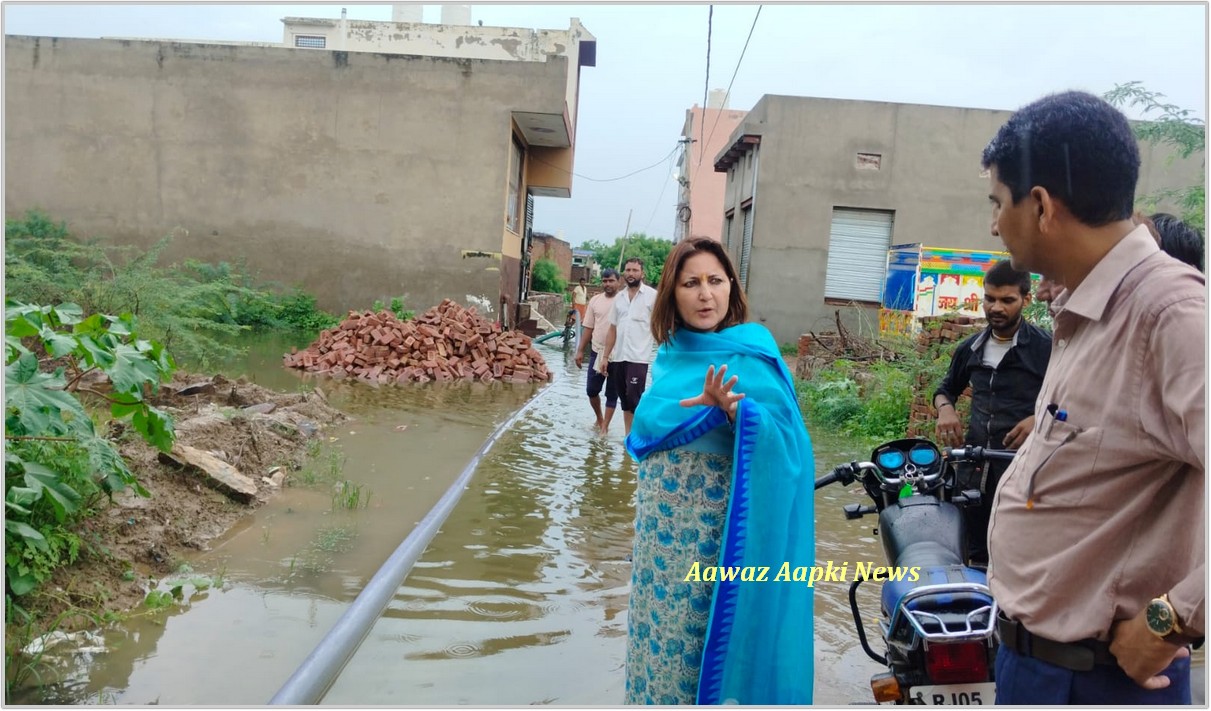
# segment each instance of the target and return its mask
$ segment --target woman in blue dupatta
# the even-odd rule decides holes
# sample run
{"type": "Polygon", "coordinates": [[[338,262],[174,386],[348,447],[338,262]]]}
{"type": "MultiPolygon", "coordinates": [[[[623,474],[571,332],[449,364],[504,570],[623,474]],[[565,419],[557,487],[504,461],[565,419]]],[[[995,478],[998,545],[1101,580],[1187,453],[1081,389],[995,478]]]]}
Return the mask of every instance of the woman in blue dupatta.
{"type": "Polygon", "coordinates": [[[792,378],[768,329],[747,322],[747,303],[734,269],[722,245],[708,238],[680,241],[666,260],[652,315],[652,330],[659,347],[652,371],[652,384],[638,405],[626,448],[639,463],[632,584],[629,609],[626,697],[627,704],[812,704],[813,660],[812,589],[803,582],[776,579],[784,563],[793,568],[814,565],[814,466],[811,444],[797,404],[792,378]]]}

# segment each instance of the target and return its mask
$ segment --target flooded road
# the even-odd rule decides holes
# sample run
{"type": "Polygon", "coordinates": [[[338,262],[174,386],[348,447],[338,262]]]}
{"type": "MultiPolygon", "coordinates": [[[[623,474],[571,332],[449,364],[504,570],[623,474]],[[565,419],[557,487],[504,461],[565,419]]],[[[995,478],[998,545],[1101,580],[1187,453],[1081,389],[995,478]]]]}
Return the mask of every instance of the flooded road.
{"type": "MultiPolygon", "coordinates": [[[[321,382],[333,404],[354,417],[324,435],[337,438],[306,473],[321,484],[286,490],[189,563],[197,573],[223,576],[223,586],[192,596],[187,606],[141,615],[104,632],[107,651],[84,656],[48,675],[43,702],[193,705],[262,705],[272,696],[335,622],[365,583],[444,491],[495,427],[538,393],[542,400],[487,453],[462,499],[323,702],[336,705],[567,704],[621,704],[636,467],[623,450],[621,417],[605,439],[592,436],[590,411],[583,393],[584,374],[560,348],[540,347],[557,380],[549,385],[467,384],[397,388],[321,382]],[[349,479],[370,501],[354,511],[335,506],[330,479],[349,479]]],[[[844,584],[817,585],[816,703],[839,704],[869,699],[868,678],[879,669],[862,652],[853,631],[844,584]]],[[[835,486],[817,494],[818,561],[878,561],[881,551],[870,520],[846,522],[839,508],[860,498],[835,486]]],[[[281,347],[265,347],[262,368],[251,355],[250,377],[269,388],[296,389],[301,381],[278,367],[281,347]]],[[[814,438],[818,472],[869,453],[818,433],[814,438]]]]}

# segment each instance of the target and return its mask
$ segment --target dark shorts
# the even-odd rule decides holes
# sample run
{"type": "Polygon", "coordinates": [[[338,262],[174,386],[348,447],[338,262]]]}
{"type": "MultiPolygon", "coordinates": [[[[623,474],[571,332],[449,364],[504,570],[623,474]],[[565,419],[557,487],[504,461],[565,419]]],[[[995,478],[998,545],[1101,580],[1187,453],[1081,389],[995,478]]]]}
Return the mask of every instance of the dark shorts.
{"type": "Polygon", "coordinates": [[[606,400],[606,407],[611,409],[617,407],[618,392],[616,379],[613,375],[613,371],[608,368],[609,376],[600,374],[594,369],[597,353],[590,348],[589,370],[586,391],[590,398],[599,397],[604,385],[606,400]]]}
{"type": "Polygon", "coordinates": [[[649,363],[618,362],[609,364],[609,369],[616,378],[621,407],[624,412],[634,412],[645,390],[649,363]]]}

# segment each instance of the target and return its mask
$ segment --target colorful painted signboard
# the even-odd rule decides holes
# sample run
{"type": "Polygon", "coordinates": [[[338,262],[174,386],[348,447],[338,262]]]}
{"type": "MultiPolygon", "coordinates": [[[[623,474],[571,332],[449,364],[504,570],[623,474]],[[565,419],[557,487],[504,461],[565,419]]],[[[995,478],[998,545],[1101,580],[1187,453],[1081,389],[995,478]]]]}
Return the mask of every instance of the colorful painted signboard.
{"type": "Polygon", "coordinates": [[[1008,253],[925,246],[916,243],[891,246],[888,252],[886,276],[880,320],[880,332],[886,334],[914,335],[920,328],[918,318],[954,314],[982,318],[983,274],[994,262],[1008,257],[1008,253]]]}

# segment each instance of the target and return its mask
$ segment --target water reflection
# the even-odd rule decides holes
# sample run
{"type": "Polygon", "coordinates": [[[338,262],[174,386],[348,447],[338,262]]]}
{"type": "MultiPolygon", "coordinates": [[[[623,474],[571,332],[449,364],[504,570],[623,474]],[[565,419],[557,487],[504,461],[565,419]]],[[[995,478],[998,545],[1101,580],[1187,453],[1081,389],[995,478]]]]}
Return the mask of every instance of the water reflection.
{"type": "MultiPolygon", "coordinates": [[[[288,489],[192,563],[201,572],[225,571],[229,585],[184,608],[136,619],[105,633],[111,650],[67,671],[49,691],[48,701],[259,705],[268,700],[314,647],[381,564],[437,500],[496,425],[540,391],[543,400],[499,440],[483,462],[446,523],[324,701],[336,705],[567,704],[621,704],[636,469],[623,450],[621,421],[607,439],[593,436],[591,412],[583,393],[585,371],[576,368],[568,351],[540,346],[557,380],[548,385],[458,383],[376,388],[356,383],[325,381],[320,384],[332,403],[353,417],[328,435],[344,466],[340,474],[371,491],[370,507],[353,512],[333,508],[329,490],[288,489]]],[[[869,699],[868,677],[878,669],[857,647],[843,584],[817,586],[817,703],[839,704],[869,699]]],[[[839,506],[861,499],[835,486],[817,496],[818,559],[844,561],[877,560],[880,550],[869,521],[845,521],[839,506]]],[[[815,435],[817,470],[867,455],[827,436],[815,435]]],[[[280,344],[266,345],[265,371],[253,369],[252,378],[266,385],[282,377],[280,344]]]]}

